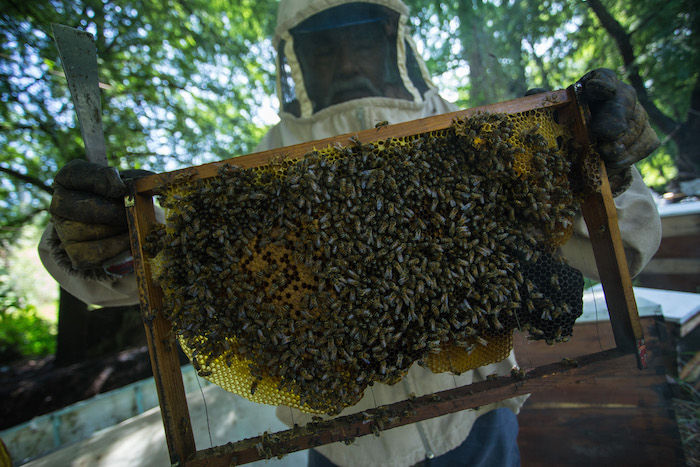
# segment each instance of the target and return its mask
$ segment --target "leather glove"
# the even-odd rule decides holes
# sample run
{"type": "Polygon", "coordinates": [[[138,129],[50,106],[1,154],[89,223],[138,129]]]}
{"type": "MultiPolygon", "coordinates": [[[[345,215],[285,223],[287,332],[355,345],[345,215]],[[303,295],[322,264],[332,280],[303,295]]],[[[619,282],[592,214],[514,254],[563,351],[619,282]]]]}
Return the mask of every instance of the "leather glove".
{"type": "Polygon", "coordinates": [[[54,181],[54,192],[50,207],[55,230],[60,242],[59,248],[65,251],[73,270],[86,270],[101,269],[105,262],[131,249],[123,198],[127,191],[124,181],[136,179],[152,173],[144,170],[130,170],[120,173],[114,168],[102,166],[83,160],[73,160],[64,166],[56,175],[54,181]]]}
{"type": "MultiPolygon", "coordinates": [[[[632,182],[631,166],[646,157],[658,147],[660,142],[656,134],[649,124],[647,113],[637,99],[636,92],[632,86],[620,81],[611,69],[599,68],[588,73],[578,82],[582,87],[583,96],[587,100],[591,115],[589,126],[590,133],[596,140],[596,149],[604,161],[613,196],[617,196],[626,190],[632,182]]],[[[547,92],[545,88],[536,88],[526,91],[525,96],[547,92]]]]}
{"type": "Polygon", "coordinates": [[[596,139],[596,149],[604,161],[614,196],[626,191],[632,180],[631,166],[646,157],[658,147],[660,142],[656,134],[649,124],[647,113],[638,101],[636,92],[632,86],[619,80],[611,69],[599,68],[586,74],[579,82],[582,86],[583,97],[587,100],[591,115],[589,127],[590,132],[596,139]]]}

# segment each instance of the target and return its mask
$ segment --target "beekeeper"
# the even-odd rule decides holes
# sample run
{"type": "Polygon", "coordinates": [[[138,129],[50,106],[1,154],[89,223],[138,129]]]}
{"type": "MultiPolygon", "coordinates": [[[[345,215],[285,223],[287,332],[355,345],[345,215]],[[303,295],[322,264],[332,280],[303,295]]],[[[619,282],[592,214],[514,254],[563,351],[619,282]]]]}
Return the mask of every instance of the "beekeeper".
{"type": "MultiPolygon", "coordinates": [[[[278,53],[278,92],[281,121],[266,134],[257,150],[271,149],[371,128],[380,122],[398,123],[458,110],[439,95],[407,31],[408,8],[399,0],[378,0],[370,2],[281,0],[274,40],[278,53]]],[[[38,250],[45,266],[63,288],[88,303],[111,307],[138,303],[136,281],[130,270],[129,246],[123,205],[124,179],[143,174],[122,172],[75,160],[56,173],[51,210],[53,221],[45,231],[38,250]]],[[[482,407],[479,411],[468,410],[389,430],[378,437],[370,436],[357,439],[351,446],[340,442],[310,450],[309,465],[402,466],[423,462],[427,465],[519,465],[516,415],[525,399],[518,397],[482,407]]],[[[593,117],[590,128],[609,172],[631,275],[637,275],[655,252],[660,242],[660,222],[652,197],[633,164],[650,154],[659,144],[632,87],[619,81],[611,70],[598,69],[582,77],[583,92],[589,101],[593,117]]],[[[374,385],[359,404],[344,410],[343,414],[405,399],[410,392],[418,396],[482,380],[494,372],[506,376],[517,363],[512,353],[506,360],[461,375],[435,374],[414,364],[405,380],[394,386],[374,385]]],[[[578,215],[574,235],[562,249],[570,264],[591,278],[597,275],[585,224],[578,215]]],[[[277,415],[288,424],[305,422],[307,418],[298,412],[281,406],[277,415]]]]}

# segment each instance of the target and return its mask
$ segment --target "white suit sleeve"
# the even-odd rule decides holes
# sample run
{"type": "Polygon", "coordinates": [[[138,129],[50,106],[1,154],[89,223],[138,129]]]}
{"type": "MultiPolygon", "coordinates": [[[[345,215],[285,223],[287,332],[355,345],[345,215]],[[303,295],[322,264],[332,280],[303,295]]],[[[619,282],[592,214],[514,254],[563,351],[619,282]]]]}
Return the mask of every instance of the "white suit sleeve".
{"type": "MultiPolygon", "coordinates": [[[[87,304],[96,305],[106,307],[134,305],[139,303],[139,297],[135,274],[131,273],[121,278],[104,278],[100,279],[88,278],[83,274],[71,271],[67,264],[62,264],[55,253],[56,246],[51,244],[54,231],[53,223],[49,223],[43,234],[38,247],[39,256],[45,268],[58,283],[64,289],[87,304]]],[[[161,208],[155,207],[156,222],[165,223],[165,217],[161,208]]]]}
{"type": "MultiPolygon", "coordinates": [[[[649,189],[644,183],[640,174],[637,169],[633,167],[633,181],[629,189],[614,199],[617,210],[617,217],[629,270],[632,277],[640,273],[658,249],[661,239],[661,223],[656,205],[649,189]]],[[[582,272],[584,276],[598,280],[599,278],[587,227],[580,213],[574,221],[574,234],[566,244],[561,248],[561,252],[571,265],[582,272]]]]}
{"type": "Polygon", "coordinates": [[[58,283],[64,289],[87,304],[103,306],[107,307],[133,305],[139,303],[135,274],[129,274],[123,278],[103,280],[87,279],[67,270],[65,266],[60,265],[52,253],[49,239],[54,228],[50,222],[42,236],[38,249],[39,256],[45,268],[58,283]]]}

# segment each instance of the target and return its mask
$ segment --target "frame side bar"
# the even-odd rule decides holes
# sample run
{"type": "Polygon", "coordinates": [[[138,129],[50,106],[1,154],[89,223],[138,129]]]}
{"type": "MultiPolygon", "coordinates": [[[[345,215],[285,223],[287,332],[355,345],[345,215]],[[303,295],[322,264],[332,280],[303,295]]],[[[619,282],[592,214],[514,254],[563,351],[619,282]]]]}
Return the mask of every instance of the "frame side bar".
{"type": "Polygon", "coordinates": [[[163,300],[162,290],[151,282],[150,266],[145,259],[143,248],[146,233],[156,224],[153,197],[135,194],[131,185],[131,193],[125,200],[134,265],[137,281],[141,312],[146,333],[148,346],[165,432],[171,464],[176,464],[192,455],[196,450],[185,393],[178,353],[179,344],[171,332],[171,325],[163,315],[158,312],[163,300]]]}
{"type": "MultiPolygon", "coordinates": [[[[589,192],[582,205],[582,213],[587,226],[601,283],[603,287],[612,327],[617,347],[623,351],[636,354],[639,369],[647,368],[646,346],[637,307],[618,223],[617,213],[604,164],[600,161],[599,168],[601,179],[600,192],[589,192]]],[[[576,97],[576,84],[568,89],[577,105],[568,106],[564,111],[571,120],[574,136],[583,148],[590,145],[583,117],[584,110],[576,97]]]]}
{"type": "Polygon", "coordinates": [[[637,355],[639,369],[647,368],[646,345],[638,311],[617,219],[616,210],[604,166],[601,161],[602,188],[600,193],[591,193],[584,202],[582,210],[588,229],[601,281],[604,291],[610,319],[616,343],[622,351],[633,352],[637,355]]]}

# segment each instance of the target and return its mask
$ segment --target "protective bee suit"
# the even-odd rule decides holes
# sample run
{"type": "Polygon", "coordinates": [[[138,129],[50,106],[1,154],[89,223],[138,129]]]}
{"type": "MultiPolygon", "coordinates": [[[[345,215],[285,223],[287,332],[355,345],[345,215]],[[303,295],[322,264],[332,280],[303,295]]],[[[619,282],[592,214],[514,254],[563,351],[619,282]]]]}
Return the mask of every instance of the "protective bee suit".
{"type": "MultiPolygon", "coordinates": [[[[398,0],[369,1],[359,12],[345,7],[352,2],[337,0],[284,0],[280,3],[274,44],[278,51],[278,95],[280,103],[280,122],[266,134],[257,150],[271,149],[372,128],[379,122],[398,123],[458,110],[440,97],[412,43],[407,31],[408,8],[398,0]],[[380,75],[360,77],[351,69],[378,60],[383,64],[380,75]],[[363,33],[341,44],[333,42],[350,34],[348,27],[363,33]],[[381,55],[373,55],[372,41],[382,41],[381,55]],[[339,75],[325,76],[329,69],[346,70],[339,75]],[[347,50],[346,43],[357,44],[357,50],[347,50]],[[318,41],[319,34],[325,34],[324,40],[318,41]],[[313,53],[303,54],[309,47],[313,53]],[[333,60],[345,60],[340,65],[333,60]]],[[[382,432],[380,437],[366,436],[358,439],[350,446],[340,443],[317,447],[317,451],[339,466],[364,466],[369,465],[398,466],[412,465],[425,459],[444,454],[461,445],[469,435],[476,418],[498,408],[506,408],[517,414],[526,397],[517,397],[483,407],[478,411],[468,410],[382,432]]],[[[653,255],[660,241],[660,224],[654,203],[638,172],[634,171],[632,186],[615,200],[631,273],[636,275],[653,255]]],[[[506,360],[459,375],[435,374],[417,365],[413,366],[404,381],[393,386],[376,384],[366,390],[364,398],[356,405],[345,410],[343,415],[406,399],[412,393],[419,396],[483,380],[494,372],[506,376],[517,363],[512,352],[506,360]]],[[[61,266],[59,242],[51,241],[53,228],[50,224],[39,248],[45,266],[63,287],[86,302],[106,306],[112,306],[139,303],[134,274],[119,278],[94,280],[61,266]]],[[[575,224],[575,235],[562,249],[570,264],[589,277],[596,277],[597,273],[585,226],[579,217],[575,224]]],[[[278,407],[278,416],[289,425],[306,423],[311,417],[289,407],[278,407]]]]}

